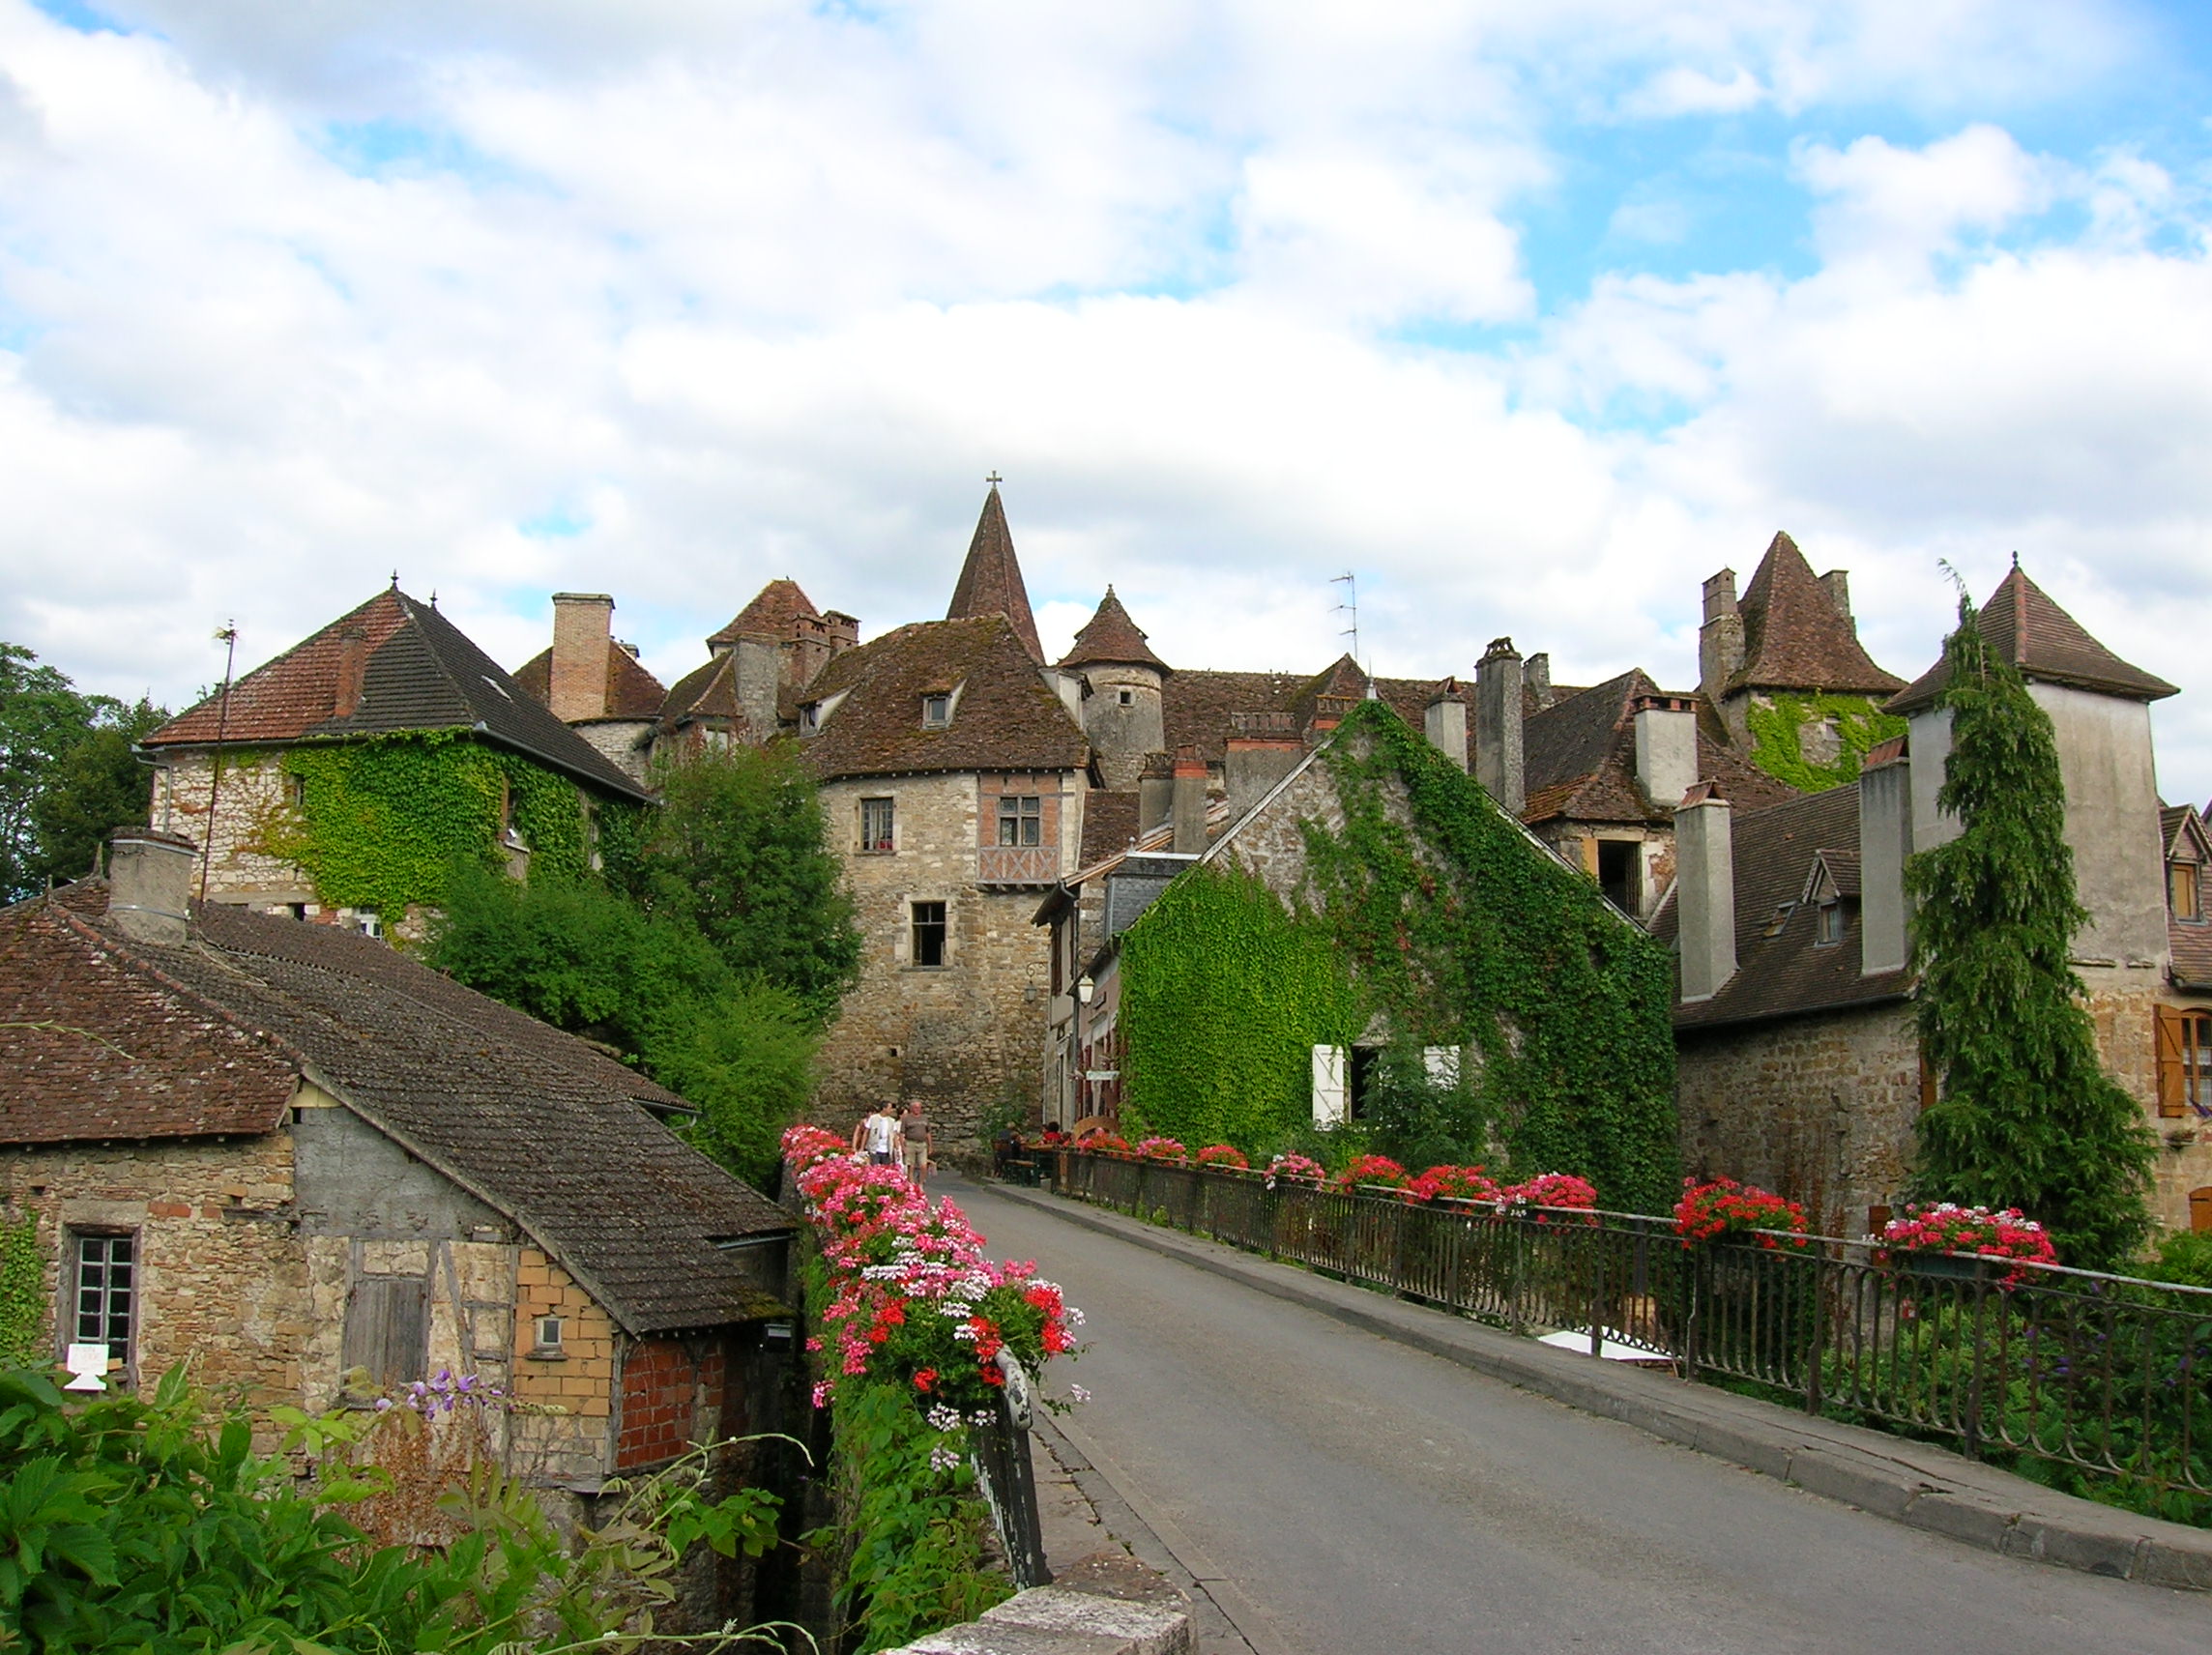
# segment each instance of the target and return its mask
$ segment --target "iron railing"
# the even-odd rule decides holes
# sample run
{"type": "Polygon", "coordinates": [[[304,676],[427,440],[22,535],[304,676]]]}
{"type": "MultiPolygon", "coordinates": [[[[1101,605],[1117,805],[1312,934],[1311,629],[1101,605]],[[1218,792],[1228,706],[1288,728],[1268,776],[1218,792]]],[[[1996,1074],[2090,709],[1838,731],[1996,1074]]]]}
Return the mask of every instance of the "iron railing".
{"type": "Polygon", "coordinates": [[[1015,1588],[1022,1590],[1050,1583],[1052,1578],[1045,1554],[1031,1453],[1031,1427],[1033,1422],[1033,1389],[1029,1375],[1009,1353],[1002,1350],[996,1359],[1003,1379],[988,1423],[977,1422],[970,1428],[971,1459],[999,1537],[1015,1588]]]}
{"type": "Polygon", "coordinates": [[[1770,1249],[1756,1242],[1685,1247],[1666,1218],[1546,1208],[1516,1215],[1463,1202],[1412,1203],[1386,1189],[1346,1193],[1249,1173],[1062,1150],[1054,1169],[1062,1193],[1522,1332],[1586,1334],[1591,1354],[1625,1346],[1670,1362],[1684,1379],[1761,1386],[1818,1412],[1947,1442],[1971,1457],[2024,1455],[2128,1484],[2163,1515],[2212,1521],[2212,1294],[2210,1291],[2076,1270],[1944,1255],[1879,1265],[1867,1242],[1817,1236],[1770,1249]]]}

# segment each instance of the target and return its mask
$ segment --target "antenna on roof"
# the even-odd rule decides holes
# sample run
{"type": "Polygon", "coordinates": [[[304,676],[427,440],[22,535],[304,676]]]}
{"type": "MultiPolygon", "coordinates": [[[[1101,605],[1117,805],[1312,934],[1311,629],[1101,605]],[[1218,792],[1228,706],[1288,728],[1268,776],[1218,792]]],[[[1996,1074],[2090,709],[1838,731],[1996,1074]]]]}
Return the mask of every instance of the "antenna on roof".
{"type": "Polygon", "coordinates": [[[1331,578],[1330,584],[1346,584],[1347,592],[1345,600],[1335,606],[1336,612],[1348,612],[1351,624],[1340,632],[1340,636],[1349,636],[1352,640],[1350,652],[1356,665],[1359,661],[1359,629],[1355,573],[1349,571],[1331,578]]]}

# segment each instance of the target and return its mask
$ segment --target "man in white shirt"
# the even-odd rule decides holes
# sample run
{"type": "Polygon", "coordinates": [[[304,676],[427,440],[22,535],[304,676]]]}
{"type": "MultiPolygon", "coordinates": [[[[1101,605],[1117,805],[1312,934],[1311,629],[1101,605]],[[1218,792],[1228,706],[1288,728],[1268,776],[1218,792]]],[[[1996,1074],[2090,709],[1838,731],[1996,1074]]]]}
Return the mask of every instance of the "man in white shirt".
{"type": "Polygon", "coordinates": [[[901,1159],[902,1134],[890,1102],[885,1100],[862,1123],[863,1144],[871,1164],[881,1166],[897,1165],[901,1159]]]}

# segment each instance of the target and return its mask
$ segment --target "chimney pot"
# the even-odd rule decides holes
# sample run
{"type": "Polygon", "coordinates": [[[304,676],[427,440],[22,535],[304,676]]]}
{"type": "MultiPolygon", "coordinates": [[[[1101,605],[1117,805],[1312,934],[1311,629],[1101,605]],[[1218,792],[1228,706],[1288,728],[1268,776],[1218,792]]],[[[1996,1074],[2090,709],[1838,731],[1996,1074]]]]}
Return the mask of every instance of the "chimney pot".
{"type": "Polygon", "coordinates": [[[138,941],[160,946],[180,946],[187,941],[189,925],[189,900],[197,847],[188,838],[148,829],[121,829],[110,836],[108,914],[119,930],[138,941]]]}

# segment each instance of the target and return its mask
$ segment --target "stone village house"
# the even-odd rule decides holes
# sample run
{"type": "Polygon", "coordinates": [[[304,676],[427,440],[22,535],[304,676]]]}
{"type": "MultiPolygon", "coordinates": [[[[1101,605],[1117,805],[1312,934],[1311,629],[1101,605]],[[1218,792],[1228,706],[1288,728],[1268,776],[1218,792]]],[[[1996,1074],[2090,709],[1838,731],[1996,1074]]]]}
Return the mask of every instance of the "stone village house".
{"type": "MultiPolygon", "coordinates": [[[[1958,824],[1935,805],[1949,746],[1949,713],[1933,704],[1944,682],[1940,663],[1886,704],[1909,730],[1873,750],[1855,784],[1785,802],[1747,808],[1723,786],[1701,786],[1676,814],[1678,879],[1657,920],[1679,955],[1678,1089],[1685,1169],[1746,1178],[1804,1200],[1832,1234],[1877,1228],[1901,1197],[1913,1148],[1913,1121],[1933,1093],[1915,1034],[1908,972],[1910,918],[1901,880],[1906,857],[1955,837],[1958,824]]],[[[2081,902],[2091,916],[2073,944],[2104,1066],[2140,1104],[2162,1142],[2153,1207],[2165,1227],[2212,1230],[2212,932],[2203,904],[2204,867],[2212,853],[2197,810],[2162,807],[2156,788],[2148,705],[2176,690],[2108,652],[2016,566],[1980,612],[1985,638],[2022,670],[2055,729],[2081,902]]]]}
{"type": "Polygon", "coordinates": [[[678,1139],[663,1120],[684,1102],[580,1041],[459,986],[365,936],[187,898],[197,864],[189,840],[140,830],[116,835],[108,880],[87,880],[0,913],[0,1165],[9,1213],[36,1218],[52,1346],[105,1344],[113,1383],[146,1384],[179,1362],[204,1386],[320,1410],[347,1401],[351,1369],[389,1388],[443,1370],[481,1376],[534,1409],[491,1416],[493,1453],[553,1498],[587,1501],[613,1476],[666,1462],[692,1442],[759,1428],[785,1365],[788,1215],[678,1139]]]}
{"type": "MultiPolygon", "coordinates": [[[[1140,840],[1167,844],[1171,799],[1197,787],[1210,832],[1233,823],[1371,694],[1384,701],[1634,915],[1648,915],[1673,874],[1673,807],[1699,776],[1719,776],[1742,799],[1780,803],[1799,791],[1752,764],[1749,714],[1782,697],[1884,694],[1900,686],[1857,647],[1842,571],[1816,578],[1788,536],[1777,536],[1738,604],[1732,571],[1708,581],[1704,683],[1695,692],[1665,692],[1639,671],[1586,689],[1552,685],[1546,655],[1524,658],[1502,638],[1485,653],[1472,682],[1372,678],[1347,655],[1316,675],[1173,667],[1156,654],[1111,587],[1063,657],[1046,663],[998,487],[988,493],[944,621],[909,624],[860,645],[853,616],[817,609],[793,580],[774,580],[708,642],[709,661],[664,692],[611,634],[613,600],[603,595],[556,594],[553,647],[518,670],[515,681],[635,777],[658,755],[784,736],[801,741],[823,789],[831,844],[850,876],[865,939],[861,976],[827,1044],[819,1115],[848,1120],[884,1096],[919,1095],[934,1108],[945,1138],[971,1141],[997,1113],[1062,1118],[1074,1096],[1066,1054],[1076,1015],[1072,974],[1028,922],[1039,897],[1065,884],[1085,896],[1092,948],[1105,882],[1077,876],[1140,840]],[[1041,1076],[1033,1033],[1041,1011],[1056,1030],[1041,1076]]],[[[1814,755],[1835,757],[1836,734],[1815,716],[1801,734],[1814,755]]]]}
{"type": "MultiPolygon", "coordinates": [[[[154,765],[151,824],[197,839],[204,848],[205,869],[195,887],[204,898],[268,913],[409,937],[420,935],[422,909],[386,915],[329,888],[282,842],[316,817],[297,755],[379,741],[457,741],[483,749],[504,765],[558,779],[576,815],[563,826],[588,842],[598,809],[644,804],[650,796],[639,782],[558,719],[435,609],[400,592],[396,584],[331,624],[148,736],[142,747],[154,765]]],[[[536,850],[518,819],[511,788],[500,782],[501,795],[481,813],[482,845],[521,877],[536,850]]]]}

